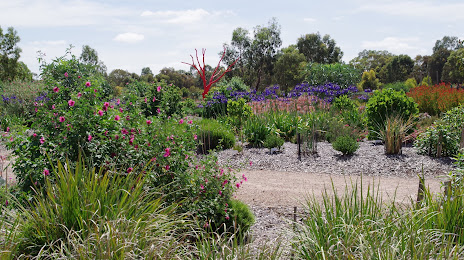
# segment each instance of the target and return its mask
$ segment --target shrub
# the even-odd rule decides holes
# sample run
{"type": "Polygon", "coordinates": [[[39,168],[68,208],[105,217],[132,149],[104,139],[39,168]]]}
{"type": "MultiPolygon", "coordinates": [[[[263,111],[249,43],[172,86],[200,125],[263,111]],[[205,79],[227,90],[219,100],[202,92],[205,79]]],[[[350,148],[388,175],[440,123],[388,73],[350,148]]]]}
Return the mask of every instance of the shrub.
{"type": "Polygon", "coordinates": [[[392,89],[396,91],[401,92],[407,93],[410,89],[409,84],[408,86],[405,82],[399,81],[398,82],[390,83],[384,85],[382,89],[392,89]]]}
{"type": "Polygon", "coordinates": [[[361,79],[361,72],[352,66],[350,65],[337,63],[333,64],[328,64],[308,63],[302,72],[305,81],[309,83],[309,85],[314,86],[323,85],[329,82],[339,85],[343,89],[356,85],[361,79]]]}
{"type": "Polygon", "coordinates": [[[269,126],[271,129],[275,129],[278,135],[286,141],[290,141],[296,134],[296,130],[298,125],[299,118],[296,113],[280,112],[271,112],[266,115],[262,115],[268,117],[269,126]]]}
{"type": "Polygon", "coordinates": [[[464,105],[452,109],[445,114],[441,120],[438,120],[424,132],[418,136],[414,145],[417,149],[419,154],[429,155],[434,157],[437,156],[452,156],[458,153],[460,145],[461,132],[464,124],[464,105]],[[438,143],[441,138],[441,154],[437,155],[438,149],[438,143]]]}
{"type": "Polygon", "coordinates": [[[244,203],[238,200],[233,199],[229,201],[230,213],[231,216],[226,223],[227,226],[235,229],[238,233],[239,237],[244,238],[244,236],[249,229],[254,223],[255,219],[254,215],[248,206],[244,203]]]}
{"type": "Polygon", "coordinates": [[[380,130],[380,136],[384,142],[385,152],[387,154],[401,154],[402,150],[402,145],[405,140],[406,134],[414,125],[414,122],[412,117],[404,121],[401,116],[397,115],[398,116],[388,117],[385,123],[385,129],[380,130]]]}
{"type": "Polygon", "coordinates": [[[217,121],[213,119],[203,119],[197,123],[199,123],[199,127],[198,138],[201,143],[198,148],[199,152],[204,154],[213,149],[228,149],[233,147],[235,143],[235,137],[232,131],[221,124],[217,121]]]}
{"type": "Polygon", "coordinates": [[[236,129],[240,131],[243,125],[244,120],[245,121],[253,114],[251,106],[249,106],[246,102],[244,98],[241,98],[236,101],[229,101],[227,105],[227,112],[229,117],[232,124],[236,129]]]}
{"type": "Polygon", "coordinates": [[[449,84],[442,83],[432,86],[425,86],[425,85],[417,87],[411,90],[407,95],[413,99],[418,105],[419,111],[427,113],[431,115],[439,115],[447,111],[464,103],[464,89],[458,89],[452,88],[449,84]]]}
{"type": "MultiPolygon", "coordinates": [[[[141,105],[141,109],[142,109],[145,116],[156,116],[161,115],[167,117],[181,114],[181,100],[182,98],[180,89],[174,85],[168,84],[164,81],[151,83],[151,84],[144,82],[135,81],[129,85],[129,89],[134,89],[130,93],[138,97],[143,97],[144,101],[141,105]],[[137,86],[141,86],[139,90],[137,90],[137,86]]],[[[125,102],[130,102],[134,100],[134,97],[130,97],[125,102]]]]}
{"type": "Polygon", "coordinates": [[[244,127],[244,134],[248,142],[251,146],[257,147],[261,147],[263,144],[266,137],[270,134],[271,130],[269,126],[268,125],[268,119],[264,116],[253,115],[245,122],[244,127]]]}
{"type": "Polygon", "coordinates": [[[376,75],[375,71],[372,69],[369,71],[364,71],[362,75],[361,81],[359,84],[359,88],[362,90],[367,90],[365,89],[374,90],[379,89],[381,86],[382,85],[376,75]]]}
{"type": "Polygon", "coordinates": [[[380,91],[375,91],[373,97],[371,97],[366,105],[366,113],[368,121],[369,138],[380,138],[379,134],[378,134],[381,129],[385,129],[385,122],[387,117],[400,115],[402,119],[407,120],[409,117],[414,116],[418,113],[417,105],[412,98],[405,96],[407,95],[403,92],[396,91],[392,89],[384,89],[380,91]]]}
{"type": "Polygon", "coordinates": [[[31,118],[35,113],[35,108],[41,104],[48,99],[47,94],[45,91],[46,87],[43,81],[33,81],[29,82],[23,81],[14,81],[10,82],[3,83],[2,93],[0,103],[2,109],[0,114],[4,116],[21,116],[27,120],[31,118]]]}
{"type": "Polygon", "coordinates": [[[415,78],[409,78],[405,81],[405,85],[409,90],[414,88],[417,87],[417,82],[415,78]]]}
{"type": "Polygon", "coordinates": [[[336,139],[332,144],[333,149],[342,152],[343,155],[350,155],[354,154],[359,147],[359,143],[356,140],[349,136],[340,136],[336,138],[336,139]]]}
{"type": "Polygon", "coordinates": [[[337,111],[344,111],[349,110],[349,111],[357,109],[356,108],[356,106],[353,100],[346,95],[342,95],[342,96],[337,97],[333,100],[331,104],[331,108],[336,110],[337,111]]]}
{"type": "Polygon", "coordinates": [[[267,136],[264,142],[264,147],[268,148],[271,151],[272,148],[278,148],[280,151],[280,149],[284,143],[284,140],[279,136],[275,134],[271,134],[267,136]]]}

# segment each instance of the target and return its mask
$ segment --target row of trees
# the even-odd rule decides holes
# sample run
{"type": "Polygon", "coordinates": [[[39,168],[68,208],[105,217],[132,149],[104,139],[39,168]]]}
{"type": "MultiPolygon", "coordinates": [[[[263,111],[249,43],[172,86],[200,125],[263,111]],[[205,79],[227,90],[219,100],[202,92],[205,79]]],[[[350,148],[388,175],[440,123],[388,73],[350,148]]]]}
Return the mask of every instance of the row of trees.
{"type": "MultiPolygon", "coordinates": [[[[227,80],[235,76],[240,77],[247,85],[259,90],[273,84],[279,84],[284,91],[288,91],[296,85],[307,79],[308,73],[307,69],[313,67],[311,64],[342,64],[343,51],[329,35],[323,36],[319,33],[306,34],[298,38],[295,44],[282,48],[281,28],[276,19],[271,19],[266,26],[256,26],[251,33],[247,28],[236,28],[232,33],[231,42],[223,44],[226,51],[222,64],[227,67],[239,58],[232,70],[226,76],[227,80]]],[[[390,83],[413,78],[419,83],[427,76],[431,77],[434,84],[442,81],[454,83],[464,83],[464,50],[462,42],[456,37],[445,36],[442,40],[437,40],[432,55],[418,56],[413,59],[407,55],[396,55],[384,50],[364,50],[347,64],[357,69],[360,75],[364,72],[369,72],[371,76],[383,83],[390,83]]],[[[149,67],[143,68],[140,74],[130,72],[120,69],[116,69],[108,73],[105,65],[98,57],[97,51],[89,46],[85,45],[79,58],[80,62],[95,66],[112,87],[122,87],[134,81],[139,80],[150,82],[165,80],[191,92],[195,92],[203,87],[202,81],[193,68],[188,71],[164,68],[156,76],[149,67]]],[[[0,26],[0,81],[16,79],[32,79],[32,74],[24,63],[18,61],[22,50],[16,46],[20,39],[15,30],[11,26],[4,34],[0,26]]],[[[214,67],[206,65],[205,70],[207,78],[213,73],[214,67]]]]}

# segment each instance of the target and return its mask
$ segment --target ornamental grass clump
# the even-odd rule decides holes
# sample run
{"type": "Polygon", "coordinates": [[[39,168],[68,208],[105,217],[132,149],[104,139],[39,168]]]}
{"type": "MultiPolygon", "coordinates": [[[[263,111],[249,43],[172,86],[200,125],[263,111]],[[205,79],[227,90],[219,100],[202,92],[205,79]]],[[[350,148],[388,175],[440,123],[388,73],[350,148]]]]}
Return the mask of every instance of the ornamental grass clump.
{"type": "Polygon", "coordinates": [[[340,136],[336,138],[336,139],[332,144],[333,149],[342,152],[343,155],[353,155],[359,147],[359,143],[353,138],[349,136],[340,136]]]}
{"type": "Polygon", "coordinates": [[[264,142],[264,147],[268,148],[271,154],[272,147],[273,148],[277,148],[280,150],[284,143],[284,141],[279,135],[273,134],[271,134],[267,136],[264,142]]]}
{"type": "Polygon", "coordinates": [[[402,154],[402,145],[405,140],[406,142],[406,136],[409,130],[413,128],[415,124],[414,119],[411,115],[406,121],[399,115],[394,116],[389,116],[384,124],[384,129],[380,130],[379,135],[384,143],[385,150],[385,154],[402,154]]]}

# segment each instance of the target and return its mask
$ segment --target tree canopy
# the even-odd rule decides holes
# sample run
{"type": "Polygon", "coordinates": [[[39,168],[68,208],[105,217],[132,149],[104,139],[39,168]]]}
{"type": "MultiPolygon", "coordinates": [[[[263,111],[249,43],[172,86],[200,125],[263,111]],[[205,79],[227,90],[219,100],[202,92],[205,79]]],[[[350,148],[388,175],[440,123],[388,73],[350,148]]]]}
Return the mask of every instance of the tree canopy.
{"type": "Polygon", "coordinates": [[[319,32],[317,33],[307,34],[298,38],[297,46],[299,50],[306,58],[307,62],[328,64],[341,62],[343,56],[343,52],[341,51],[340,47],[336,46],[336,43],[334,39],[331,39],[330,35],[326,34],[322,38],[319,32]]]}
{"type": "Polygon", "coordinates": [[[32,74],[25,64],[18,61],[20,57],[20,53],[23,51],[16,45],[20,42],[20,38],[17,33],[17,32],[13,27],[9,27],[5,33],[4,33],[2,28],[0,26],[0,81],[19,79],[23,80],[27,79],[32,80],[32,74]]]}

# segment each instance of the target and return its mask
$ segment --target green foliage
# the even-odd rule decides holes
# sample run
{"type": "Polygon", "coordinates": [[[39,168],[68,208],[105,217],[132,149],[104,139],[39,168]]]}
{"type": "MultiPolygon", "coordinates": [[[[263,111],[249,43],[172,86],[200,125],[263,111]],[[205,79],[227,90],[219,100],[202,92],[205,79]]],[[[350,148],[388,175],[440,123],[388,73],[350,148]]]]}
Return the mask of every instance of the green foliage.
{"type": "Polygon", "coordinates": [[[414,145],[417,149],[419,154],[429,155],[434,157],[437,156],[452,156],[457,155],[459,150],[462,127],[464,124],[464,106],[462,105],[452,109],[445,114],[441,120],[438,120],[423,133],[418,136],[414,145]],[[439,142],[441,139],[441,155],[437,155],[437,149],[439,142]]]}
{"type": "Polygon", "coordinates": [[[420,84],[420,86],[431,86],[433,85],[432,80],[430,76],[425,76],[427,77],[424,77],[420,84]]]}
{"type": "Polygon", "coordinates": [[[368,119],[369,138],[379,138],[379,132],[381,129],[385,129],[385,120],[391,116],[399,116],[406,121],[409,117],[414,116],[418,113],[418,106],[412,98],[405,96],[407,95],[403,92],[396,91],[392,89],[375,90],[373,97],[371,97],[366,105],[366,115],[368,119]]]}
{"type": "Polygon", "coordinates": [[[230,95],[234,92],[244,92],[249,91],[250,87],[245,84],[241,78],[237,77],[233,77],[229,80],[223,80],[217,84],[217,86],[212,88],[207,95],[203,103],[203,111],[202,116],[207,118],[224,116],[227,114],[228,108],[227,110],[228,103],[227,101],[235,99],[236,98],[230,95]]]}
{"type": "Polygon", "coordinates": [[[374,70],[377,75],[384,66],[392,59],[394,55],[389,52],[385,50],[367,50],[365,49],[358,54],[358,56],[350,60],[349,64],[354,66],[356,68],[361,71],[367,71],[374,70]]]}
{"type": "Polygon", "coordinates": [[[268,148],[270,150],[273,148],[277,148],[280,150],[284,143],[284,140],[278,135],[274,134],[270,134],[265,138],[264,143],[264,147],[268,148]]]}
{"type": "Polygon", "coordinates": [[[229,101],[227,105],[227,110],[228,114],[233,126],[237,129],[241,129],[243,125],[243,121],[245,121],[253,114],[251,106],[247,104],[246,103],[245,99],[241,98],[236,101],[229,101]]]}
{"type": "Polygon", "coordinates": [[[253,115],[245,122],[244,127],[244,133],[247,140],[250,145],[256,147],[260,147],[263,145],[264,141],[271,131],[270,127],[268,125],[268,120],[267,118],[263,116],[253,115]]]}
{"type": "Polygon", "coordinates": [[[281,90],[286,92],[292,89],[296,85],[302,83],[303,81],[300,71],[305,65],[305,56],[301,53],[298,50],[293,44],[288,47],[282,49],[282,53],[278,55],[274,68],[274,75],[275,81],[281,88],[281,90]]]}
{"type": "Polygon", "coordinates": [[[350,155],[354,154],[359,147],[359,143],[356,140],[349,136],[340,136],[336,138],[336,139],[332,144],[333,149],[342,152],[343,155],[350,155]]]}
{"type": "MultiPolygon", "coordinates": [[[[56,168],[50,169],[55,177],[53,181],[47,177],[45,184],[46,192],[36,194],[32,200],[30,209],[21,211],[21,217],[17,221],[17,245],[13,254],[17,256],[21,255],[47,255],[61,247],[72,249],[74,241],[81,240],[93,245],[83,253],[90,258],[106,258],[110,257],[123,258],[132,254],[149,257],[167,257],[181,249],[181,244],[177,242],[180,237],[178,231],[187,226],[185,221],[174,215],[175,206],[164,206],[156,190],[148,191],[144,190],[145,182],[145,175],[135,175],[113,174],[103,168],[98,169],[89,167],[82,159],[73,168],[58,162],[56,168]],[[152,239],[158,235],[160,239],[152,239]],[[114,239],[120,237],[124,239],[114,239]]],[[[69,254],[74,251],[70,249],[69,254]]]]}
{"type": "Polygon", "coordinates": [[[17,35],[17,31],[13,27],[9,27],[4,34],[0,26],[0,81],[9,81],[17,79],[23,80],[25,79],[29,79],[30,72],[27,68],[24,63],[18,62],[22,49],[17,46],[21,38],[17,35]]]}
{"type": "Polygon", "coordinates": [[[361,88],[363,90],[369,89],[371,90],[375,90],[380,88],[381,84],[378,78],[376,78],[376,75],[374,70],[372,69],[369,71],[364,71],[362,75],[361,81],[359,84],[359,88],[361,88]]]}
{"type": "Polygon", "coordinates": [[[384,89],[393,89],[395,91],[402,92],[406,93],[410,91],[410,86],[408,86],[405,82],[397,81],[399,82],[389,83],[384,85],[383,88],[384,89]]]}
{"type": "Polygon", "coordinates": [[[382,83],[391,83],[399,81],[406,81],[412,70],[414,66],[414,61],[407,55],[397,55],[399,56],[394,56],[391,60],[382,67],[379,73],[379,77],[382,83]]]}
{"type": "MultiPolygon", "coordinates": [[[[176,86],[172,84],[167,84],[165,81],[149,83],[141,81],[136,81],[128,85],[128,89],[129,93],[138,97],[143,97],[145,102],[141,104],[141,108],[146,116],[157,116],[161,115],[167,117],[175,115],[180,115],[182,107],[181,105],[182,95],[180,89],[176,86]]],[[[134,98],[129,95],[129,99],[126,101],[129,101],[134,98]]]]}
{"type": "Polygon", "coordinates": [[[447,59],[447,61],[444,65],[441,80],[445,82],[458,83],[464,83],[464,47],[459,49],[451,52],[451,53],[447,59]]]}
{"type": "Polygon", "coordinates": [[[42,81],[12,81],[10,82],[4,82],[2,89],[2,98],[0,101],[0,106],[3,108],[1,113],[5,116],[13,116],[22,117],[26,120],[30,119],[35,113],[35,108],[42,105],[46,102],[47,96],[45,92],[46,87],[42,81]]]}
{"type": "Polygon", "coordinates": [[[330,35],[326,34],[322,38],[319,32],[318,33],[308,34],[298,38],[297,45],[299,52],[303,54],[306,58],[307,62],[312,63],[320,63],[325,64],[340,63],[343,56],[343,52],[341,51],[340,47],[336,46],[335,40],[330,38],[330,35]]]}
{"type": "Polygon", "coordinates": [[[337,84],[343,88],[346,88],[352,85],[356,85],[360,81],[361,77],[361,72],[352,66],[338,63],[334,64],[326,64],[308,63],[303,71],[302,70],[304,80],[313,86],[323,85],[328,82],[332,83],[337,84]]]}
{"type": "Polygon", "coordinates": [[[417,87],[417,82],[415,78],[408,78],[405,82],[406,87],[407,89],[411,89],[417,87]]]}
{"type": "Polygon", "coordinates": [[[331,109],[334,109],[338,111],[344,111],[355,110],[356,108],[356,106],[353,100],[346,95],[342,95],[338,97],[337,97],[332,101],[331,105],[331,109]]]}
{"type": "Polygon", "coordinates": [[[385,129],[381,129],[379,133],[381,138],[384,142],[385,154],[402,154],[402,145],[405,140],[406,135],[409,131],[415,124],[413,116],[404,121],[400,114],[395,116],[391,116],[386,119],[385,125],[385,129]]]}
{"type": "Polygon", "coordinates": [[[282,43],[280,35],[280,26],[275,18],[269,21],[267,26],[255,26],[253,33],[253,38],[249,37],[249,30],[242,28],[238,28],[233,31],[231,45],[225,44],[226,54],[223,60],[227,66],[231,65],[239,56],[240,58],[230,75],[241,77],[247,85],[254,85],[254,89],[263,88],[271,84],[273,69],[278,49],[282,43]]]}
{"type": "Polygon", "coordinates": [[[213,119],[203,119],[197,123],[199,123],[199,127],[198,138],[200,140],[199,151],[204,154],[210,150],[217,149],[228,149],[233,147],[235,143],[235,137],[232,131],[228,128],[217,121],[213,119]]]}
{"type": "Polygon", "coordinates": [[[354,180],[350,187],[346,186],[342,195],[332,184],[332,189],[324,191],[322,195],[322,202],[314,196],[307,200],[306,216],[303,220],[303,224],[297,226],[297,235],[293,241],[297,259],[443,259],[461,259],[464,255],[462,245],[454,243],[451,238],[455,235],[449,232],[456,232],[461,238],[462,228],[462,211],[458,212],[462,206],[462,196],[458,196],[455,200],[449,200],[443,205],[440,199],[433,199],[428,192],[426,199],[433,202],[433,208],[426,204],[424,208],[402,207],[393,203],[385,203],[375,186],[364,187],[359,185],[354,180]],[[456,228],[443,229],[445,223],[456,228]]]}
{"type": "Polygon", "coordinates": [[[196,102],[192,99],[191,98],[187,98],[182,101],[181,101],[179,105],[180,105],[182,113],[182,115],[193,115],[199,113],[196,102]]]}
{"type": "Polygon", "coordinates": [[[230,213],[231,217],[226,224],[229,227],[233,227],[237,233],[236,233],[239,237],[243,238],[246,233],[254,223],[255,219],[254,215],[248,206],[244,203],[238,200],[233,199],[229,201],[230,213]]]}

